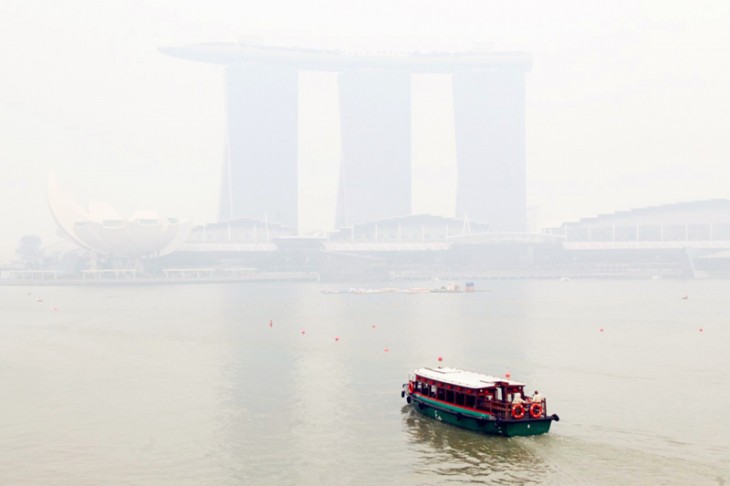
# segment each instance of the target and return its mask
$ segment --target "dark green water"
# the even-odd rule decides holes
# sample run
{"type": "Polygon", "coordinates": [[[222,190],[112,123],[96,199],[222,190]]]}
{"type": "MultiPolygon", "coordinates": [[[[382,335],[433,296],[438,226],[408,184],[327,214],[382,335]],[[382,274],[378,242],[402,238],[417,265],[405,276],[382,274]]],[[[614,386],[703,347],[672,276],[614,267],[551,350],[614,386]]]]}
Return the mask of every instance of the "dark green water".
{"type": "MultiPolygon", "coordinates": [[[[478,281],[477,286],[491,291],[472,294],[414,294],[324,295],[320,284],[248,284],[130,287],[0,287],[0,483],[5,484],[372,484],[730,484],[730,350],[730,281],[581,281],[478,281]],[[509,439],[481,436],[432,421],[410,410],[400,396],[400,386],[415,367],[437,365],[439,355],[445,365],[493,374],[510,374],[547,397],[549,411],[562,417],[545,436],[509,439]]],[[[440,283],[416,283],[403,286],[436,286],[440,283]]]]}

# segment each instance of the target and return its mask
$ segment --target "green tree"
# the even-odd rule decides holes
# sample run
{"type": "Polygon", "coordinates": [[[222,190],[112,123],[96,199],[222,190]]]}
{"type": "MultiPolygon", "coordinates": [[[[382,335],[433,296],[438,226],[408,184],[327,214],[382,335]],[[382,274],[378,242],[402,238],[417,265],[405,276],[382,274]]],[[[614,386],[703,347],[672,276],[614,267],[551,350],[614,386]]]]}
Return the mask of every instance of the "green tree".
{"type": "Polygon", "coordinates": [[[19,246],[16,251],[17,254],[28,268],[35,268],[42,262],[43,256],[43,251],[41,248],[42,241],[40,237],[36,235],[24,235],[19,242],[19,246]]]}

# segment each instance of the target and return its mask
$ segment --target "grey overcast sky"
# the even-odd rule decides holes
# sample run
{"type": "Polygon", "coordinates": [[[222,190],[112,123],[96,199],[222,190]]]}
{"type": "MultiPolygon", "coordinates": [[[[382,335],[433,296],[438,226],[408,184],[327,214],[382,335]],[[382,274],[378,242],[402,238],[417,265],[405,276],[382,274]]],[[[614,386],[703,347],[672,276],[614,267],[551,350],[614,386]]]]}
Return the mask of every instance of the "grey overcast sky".
{"type": "MultiPolygon", "coordinates": [[[[40,234],[48,247],[58,240],[46,203],[47,176],[52,171],[74,188],[80,199],[108,200],[126,215],[137,209],[156,209],[165,215],[189,217],[200,223],[216,220],[224,137],[223,68],[168,58],[157,47],[215,41],[234,42],[248,36],[271,44],[369,50],[457,50],[474,46],[530,52],[535,62],[527,77],[527,148],[528,204],[534,229],[602,212],[687,200],[730,197],[730,1],[521,1],[457,0],[197,1],[65,1],[3,0],[0,4],[0,224],[0,262],[12,256],[21,235],[40,234]]],[[[302,232],[330,229],[333,217],[338,150],[336,127],[337,107],[335,78],[327,73],[301,73],[300,145],[302,232]]],[[[448,215],[454,208],[453,134],[450,130],[449,78],[444,76],[414,77],[414,211],[448,215]]]]}

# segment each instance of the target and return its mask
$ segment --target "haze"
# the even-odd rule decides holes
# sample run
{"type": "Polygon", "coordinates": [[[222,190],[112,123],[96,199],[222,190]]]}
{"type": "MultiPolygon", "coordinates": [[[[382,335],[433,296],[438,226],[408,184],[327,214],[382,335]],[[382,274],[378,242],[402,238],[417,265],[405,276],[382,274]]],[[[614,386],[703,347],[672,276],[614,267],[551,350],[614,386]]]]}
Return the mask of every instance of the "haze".
{"type": "MultiPolygon", "coordinates": [[[[225,132],[222,68],[170,58],[160,53],[158,47],[216,41],[233,42],[253,35],[272,45],[368,50],[458,50],[475,46],[530,52],[534,64],[527,76],[527,190],[530,229],[534,230],[598,213],[671,202],[728,197],[730,138],[727,134],[730,105],[730,4],[723,2],[622,1],[598,4],[576,1],[545,2],[325,1],[305,6],[304,2],[161,1],[150,3],[73,1],[57,2],[5,1],[0,6],[0,56],[4,70],[0,79],[0,222],[0,260],[11,258],[23,234],[39,234],[47,246],[58,240],[46,201],[47,176],[52,171],[73,185],[80,197],[109,200],[123,212],[149,208],[202,223],[216,221],[225,132]]],[[[300,233],[332,230],[338,177],[337,91],[334,74],[307,72],[300,74],[300,233]]],[[[455,183],[450,82],[447,76],[421,75],[413,78],[413,212],[454,215],[455,183]]]]}

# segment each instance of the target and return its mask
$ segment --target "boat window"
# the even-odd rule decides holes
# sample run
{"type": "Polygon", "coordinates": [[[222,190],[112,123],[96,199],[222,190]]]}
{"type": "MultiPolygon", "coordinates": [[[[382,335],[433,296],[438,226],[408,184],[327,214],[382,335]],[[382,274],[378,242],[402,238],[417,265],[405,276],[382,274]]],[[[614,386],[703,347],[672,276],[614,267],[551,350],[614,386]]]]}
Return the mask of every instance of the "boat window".
{"type": "Polygon", "coordinates": [[[449,402],[450,403],[454,403],[454,392],[450,390],[447,390],[445,396],[445,401],[449,402]]]}
{"type": "Polygon", "coordinates": [[[474,396],[470,395],[465,395],[464,398],[464,405],[468,407],[472,407],[472,409],[475,405],[475,402],[476,400],[474,396]]]}

